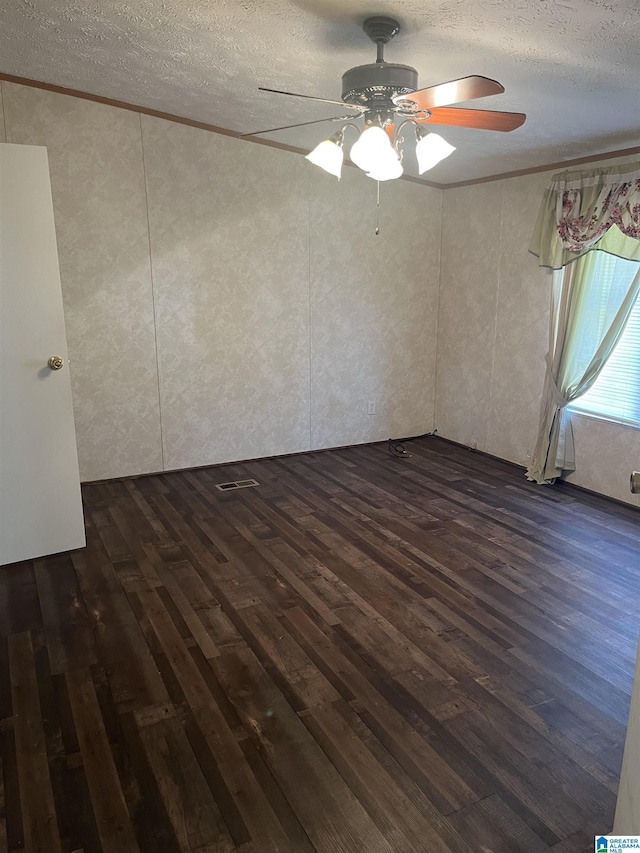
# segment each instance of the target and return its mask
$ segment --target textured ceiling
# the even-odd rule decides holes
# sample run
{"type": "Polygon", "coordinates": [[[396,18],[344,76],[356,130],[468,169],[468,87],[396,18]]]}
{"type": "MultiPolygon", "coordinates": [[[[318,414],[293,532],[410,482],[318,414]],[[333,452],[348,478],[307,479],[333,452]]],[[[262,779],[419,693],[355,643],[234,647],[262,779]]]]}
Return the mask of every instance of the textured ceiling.
{"type": "MultiPolygon", "coordinates": [[[[459,150],[423,177],[443,184],[640,145],[640,3],[636,0],[382,0],[169,0],[98,1],[85,0],[2,0],[0,7],[0,71],[105,96],[244,132],[339,114],[330,106],[257,91],[259,85],[340,99],[342,74],[349,67],[375,61],[375,48],[361,30],[362,19],[372,14],[390,14],[402,22],[402,32],[386,49],[387,61],[409,64],[418,70],[421,87],[476,73],[499,80],[506,94],[472,102],[471,107],[526,112],[526,125],[508,134],[446,127],[440,131],[459,150]]],[[[329,124],[272,134],[269,139],[309,149],[336,129],[329,124]]],[[[414,169],[411,153],[407,155],[408,171],[414,169]]]]}

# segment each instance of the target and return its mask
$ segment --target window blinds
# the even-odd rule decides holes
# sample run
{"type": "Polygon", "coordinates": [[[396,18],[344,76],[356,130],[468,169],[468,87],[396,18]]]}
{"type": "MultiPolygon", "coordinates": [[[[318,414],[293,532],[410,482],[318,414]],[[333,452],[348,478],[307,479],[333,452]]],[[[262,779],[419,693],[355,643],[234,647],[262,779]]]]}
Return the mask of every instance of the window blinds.
{"type": "MultiPolygon", "coordinates": [[[[571,410],[582,412],[622,423],[640,426],[640,297],[633,308],[624,331],[615,349],[591,389],[570,405],[571,410]]],[[[597,251],[597,275],[602,279],[627,288],[638,270],[638,263],[597,251]]],[[[589,308],[597,316],[602,316],[606,310],[603,296],[596,293],[589,308]]],[[[602,287],[603,294],[608,288],[602,287]]]]}

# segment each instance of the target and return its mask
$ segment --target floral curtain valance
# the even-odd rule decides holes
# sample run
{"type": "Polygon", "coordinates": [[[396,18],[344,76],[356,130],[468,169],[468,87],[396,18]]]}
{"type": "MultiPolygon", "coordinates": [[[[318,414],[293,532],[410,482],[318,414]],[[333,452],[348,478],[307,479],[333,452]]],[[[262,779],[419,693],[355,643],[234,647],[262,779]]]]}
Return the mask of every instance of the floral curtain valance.
{"type": "Polygon", "coordinates": [[[632,260],[640,260],[640,162],[620,166],[581,172],[567,172],[555,175],[543,198],[530,248],[531,252],[539,257],[541,266],[559,269],[594,248],[632,260]]]}

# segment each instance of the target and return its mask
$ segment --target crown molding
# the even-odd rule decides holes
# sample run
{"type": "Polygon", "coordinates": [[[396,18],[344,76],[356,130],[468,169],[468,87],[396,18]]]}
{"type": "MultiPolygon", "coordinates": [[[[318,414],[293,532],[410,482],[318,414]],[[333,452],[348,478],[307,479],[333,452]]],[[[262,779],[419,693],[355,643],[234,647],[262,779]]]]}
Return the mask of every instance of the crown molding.
{"type": "MultiPolygon", "coordinates": [[[[158,118],[248,142],[265,146],[305,156],[308,152],[304,149],[271,140],[243,136],[237,132],[211,124],[86,92],[0,72],[0,81],[37,88],[118,108],[158,118]]],[[[608,159],[640,154],[640,146],[636,146],[552,163],[520,170],[496,174],[480,178],[445,184],[427,181],[411,175],[404,175],[399,179],[405,181],[432,188],[443,190],[453,189],[528,175],[608,159]]],[[[353,164],[345,159],[345,165],[356,168],[353,164]]]]}
{"type": "Polygon", "coordinates": [[[571,166],[628,156],[640,155],[640,146],[628,148],[605,152],[552,163],[535,167],[488,176],[481,178],[441,185],[443,189],[451,189],[491,182],[559,169],[565,169],[571,166]]]}
{"type": "MultiPolygon", "coordinates": [[[[173,122],[244,141],[286,151],[301,155],[307,155],[308,150],[271,140],[244,136],[237,132],[214,125],[185,117],[160,111],[82,91],[0,72],[0,81],[36,88],[64,95],[94,102],[173,122]]],[[[443,185],[427,181],[408,175],[404,175],[399,179],[434,188],[443,189],[443,185]]],[[[345,159],[345,165],[356,168],[351,162],[345,159]]]]}

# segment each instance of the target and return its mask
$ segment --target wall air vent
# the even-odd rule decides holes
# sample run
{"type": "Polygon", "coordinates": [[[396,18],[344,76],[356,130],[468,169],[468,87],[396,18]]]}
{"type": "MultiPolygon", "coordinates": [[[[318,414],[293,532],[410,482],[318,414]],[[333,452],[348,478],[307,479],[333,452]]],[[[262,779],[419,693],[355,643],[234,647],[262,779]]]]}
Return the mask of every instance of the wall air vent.
{"type": "Polygon", "coordinates": [[[216,489],[224,492],[239,489],[257,486],[260,484],[254,479],[245,479],[245,480],[216,484],[215,485],[216,489]]]}

